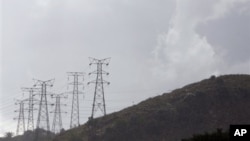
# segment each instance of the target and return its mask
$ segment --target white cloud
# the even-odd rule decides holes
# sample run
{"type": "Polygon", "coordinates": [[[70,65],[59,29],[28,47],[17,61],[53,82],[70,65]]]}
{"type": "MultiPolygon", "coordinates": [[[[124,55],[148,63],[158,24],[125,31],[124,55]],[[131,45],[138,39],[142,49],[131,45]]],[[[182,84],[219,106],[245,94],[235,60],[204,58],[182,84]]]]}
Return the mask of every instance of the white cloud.
{"type": "Polygon", "coordinates": [[[156,67],[153,68],[153,73],[164,81],[165,80],[169,84],[173,84],[169,87],[173,88],[184,84],[195,79],[199,79],[210,74],[211,70],[213,70],[215,64],[211,58],[214,58],[214,52],[212,48],[208,42],[207,44],[206,38],[199,35],[194,31],[195,27],[201,18],[208,15],[205,13],[201,15],[200,9],[197,9],[198,5],[194,2],[188,1],[177,1],[176,10],[171,22],[171,26],[166,34],[159,37],[159,42],[157,47],[154,51],[156,67]],[[196,9],[197,11],[192,11],[196,9]],[[202,75],[197,75],[202,73],[202,75]]]}
{"type": "MultiPolygon", "coordinates": [[[[168,89],[175,89],[176,87],[208,77],[213,73],[217,74],[235,72],[249,68],[246,64],[248,60],[237,65],[232,66],[231,62],[224,58],[233,58],[231,54],[234,50],[230,50],[220,43],[216,48],[208,34],[201,34],[197,29],[201,24],[206,22],[210,25],[212,20],[220,20],[227,15],[234,7],[236,0],[220,0],[176,0],[163,0],[150,1],[140,0],[109,0],[105,1],[95,0],[22,0],[5,0],[3,9],[4,25],[3,33],[4,45],[3,63],[4,100],[9,99],[6,103],[11,105],[13,102],[12,98],[20,96],[20,87],[32,85],[31,78],[45,79],[56,78],[55,85],[66,85],[66,71],[80,71],[84,70],[89,73],[88,64],[88,56],[100,58],[111,57],[110,67],[109,71],[111,75],[107,80],[111,81],[110,90],[107,94],[107,99],[120,99],[124,102],[123,107],[127,106],[133,101],[137,102],[151,96],[153,96],[168,89]],[[149,64],[147,59],[150,57],[150,51],[156,46],[153,52],[154,58],[149,64]],[[150,75],[152,66],[153,75],[150,75]]],[[[0,111],[5,114],[3,119],[7,120],[12,119],[15,113],[7,114],[10,110],[0,111]]],[[[91,99],[92,93],[86,92],[86,98],[91,99]]],[[[244,49],[239,49],[237,55],[240,56],[244,49]]],[[[106,104],[114,108],[115,104],[111,102],[106,104]]],[[[211,30],[212,33],[217,33],[217,28],[211,30]]],[[[93,79],[86,77],[85,82],[93,79]]],[[[227,31],[231,26],[222,30],[227,31]]],[[[240,11],[247,11],[248,7],[240,11]]],[[[53,87],[57,90],[62,90],[57,87],[53,87]]],[[[11,124],[16,127],[16,122],[11,124]]],[[[88,86],[90,90],[94,87],[88,86]]],[[[244,16],[246,12],[241,12],[244,16]]],[[[10,108],[14,109],[13,104],[10,108]]],[[[229,43],[234,43],[233,40],[229,43]]]]}
{"type": "Polygon", "coordinates": [[[220,0],[220,2],[219,0],[213,8],[213,13],[205,19],[208,20],[214,20],[220,18],[224,16],[229,12],[231,8],[233,8],[236,4],[249,2],[250,0],[220,0]]]}
{"type": "MultiPolygon", "coordinates": [[[[153,52],[154,57],[152,73],[172,88],[179,86],[202,79],[209,76],[214,74],[233,73],[241,73],[246,72],[246,69],[249,69],[249,63],[240,64],[236,66],[227,65],[225,60],[220,52],[212,45],[208,41],[206,36],[199,34],[196,30],[197,26],[202,23],[211,20],[219,19],[227,14],[236,3],[245,2],[244,0],[241,1],[231,0],[230,1],[224,0],[219,1],[215,0],[210,1],[190,0],[176,0],[176,10],[171,22],[171,26],[169,27],[168,32],[163,34],[159,36],[158,45],[153,52]],[[225,72],[225,67],[227,69],[225,72]]],[[[223,30],[218,32],[224,32],[223,30]]],[[[223,48],[227,48],[224,45],[223,48]]],[[[213,32],[216,34],[216,31],[213,32]]]]}
{"type": "MultiPolygon", "coordinates": [[[[114,109],[107,109],[109,113],[116,109],[131,105],[133,100],[136,103],[153,95],[160,91],[157,81],[152,81],[147,61],[158,34],[167,29],[166,24],[168,23],[173,10],[174,4],[173,0],[160,0],[154,1],[134,0],[121,0],[123,1],[111,0],[104,1],[96,0],[48,0],[44,1],[40,0],[13,0],[11,1],[5,0],[3,8],[4,16],[4,35],[3,74],[4,72],[3,81],[4,89],[3,100],[9,99],[11,101],[6,104],[14,104],[12,98],[20,96],[20,87],[30,87],[33,83],[30,79],[35,78],[45,80],[55,78],[55,85],[54,90],[62,92],[58,86],[65,86],[67,82],[66,80],[66,71],[84,71],[89,72],[88,61],[88,57],[94,57],[98,58],[111,57],[110,68],[106,70],[112,75],[107,80],[111,82],[110,89],[105,89],[107,92],[106,99],[121,99],[124,104],[120,106],[118,102],[107,102],[107,105],[114,109]]],[[[4,119],[10,119],[14,117],[14,113],[5,114],[8,111],[0,111],[4,114],[4,119]]],[[[92,92],[87,91],[85,97],[91,101],[93,96],[92,92]]],[[[84,103],[87,109],[92,104],[84,103]]],[[[85,82],[92,80],[86,76],[85,82]]],[[[89,86],[89,90],[93,90],[93,86],[89,86]]],[[[86,121],[86,117],[80,121],[82,122],[86,121]]],[[[82,114],[88,116],[89,112],[82,114]]],[[[69,121],[68,116],[64,121],[69,121]]],[[[11,125],[17,125],[14,121],[11,125]]],[[[65,123],[65,129],[69,125],[65,123]]]]}

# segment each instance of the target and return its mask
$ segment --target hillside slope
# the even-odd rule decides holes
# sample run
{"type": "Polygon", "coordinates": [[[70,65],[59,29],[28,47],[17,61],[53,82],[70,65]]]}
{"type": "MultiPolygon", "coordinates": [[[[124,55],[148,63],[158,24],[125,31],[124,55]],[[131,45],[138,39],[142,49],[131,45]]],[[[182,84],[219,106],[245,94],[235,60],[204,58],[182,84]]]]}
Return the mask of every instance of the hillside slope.
{"type": "Polygon", "coordinates": [[[200,82],[188,85],[180,89],[174,90],[173,92],[164,94],[144,101],[132,107],[127,108],[119,112],[113,113],[101,118],[95,119],[78,128],[66,132],[56,137],[53,141],[133,141],[180,141],[181,139],[190,137],[194,134],[201,134],[205,132],[210,132],[214,131],[218,128],[222,128],[223,130],[227,130],[230,124],[250,124],[250,75],[224,75],[226,76],[212,77],[200,82]]]}

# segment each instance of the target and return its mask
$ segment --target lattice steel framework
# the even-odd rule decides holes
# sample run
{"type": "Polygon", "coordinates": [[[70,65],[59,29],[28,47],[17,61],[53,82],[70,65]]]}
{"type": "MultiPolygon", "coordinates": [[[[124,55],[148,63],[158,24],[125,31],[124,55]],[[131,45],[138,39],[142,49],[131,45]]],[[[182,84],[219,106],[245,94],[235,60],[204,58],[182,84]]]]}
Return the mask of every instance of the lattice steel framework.
{"type": "Polygon", "coordinates": [[[88,84],[93,83],[95,84],[94,98],[93,101],[92,110],[91,119],[93,119],[96,113],[100,111],[105,117],[106,113],[106,107],[104,91],[104,84],[110,84],[110,82],[104,80],[103,78],[103,74],[105,75],[109,75],[109,73],[103,70],[103,65],[109,66],[110,58],[101,59],[101,60],[93,58],[89,58],[90,62],[89,66],[94,65],[98,66],[97,67],[97,70],[90,73],[89,74],[89,75],[94,74],[96,75],[96,79],[92,81],[88,82],[88,84]]]}
{"type": "Polygon", "coordinates": [[[72,95],[72,99],[71,112],[70,124],[70,128],[72,128],[76,127],[80,125],[79,110],[79,94],[83,94],[83,92],[79,91],[79,85],[83,85],[84,84],[80,82],[79,79],[81,77],[83,78],[84,73],[82,72],[68,72],[68,77],[73,77],[73,82],[72,82],[68,84],[73,86],[73,91],[69,93],[73,94],[72,95]]]}
{"type": "Polygon", "coordinates": [[[26,131],[25,128],[25,123],[24,108],[24,101],[20,100],[22,101],[20,101],[17,103],[15,104],[19,104],[19,110],[14,112],[18,112],[19,114],[18,118],[13,118],[17,120],[18,120],[16,132],[16,135],[19,135],[25,132],[26,131]]]}
{"type": "Polygon", "coordinates": [[[34,92],[37,92],[38,89],[36,88],[23,88],[21,89],[25,92],[28,92],[29,94],[29,98],[24,100],[24,101],[28,101],[28,105],[29,105],[27,109],[28,113],[27,129],[28,130],[33,131],[34,129],[34,109],[35,111],[34,106],[34,100],[35,102],[34,96],[34,92]]]}
{"type": "Polygon", "coordinates": [[[55,114],[54,115],[52,126],[52,132],[56,133],[60,133],[60,132],[63,127],[63,125],[61,113],[65,113],[67,112],[63,112],[61,111],[61,107],[62,105],[65,106],[67,105],[65,104],[61,104],[61,98],[68,98],[63,95],[61,93],[60,95],[56,95],[55,97],[54,95],[51,97],[56,99],[56,100],[54,112],[51,112],[55,114]]]}
{"type": "Polygon", "coordinates": [[[34,86],[34,87],[39,86],[41,87],[41,91],[40,95],[39,108],[38,112],[37,123],[36,127],[37,129],[39,128],[43,129],[47,131],[50,131],[49,118],[48,105],[47,94],[48,96],[47,87],[52,87],[54,82],[54,79],[50,79],[52,80],[43,81],[39,80],[36,80],[36,82],[34,86]]]}

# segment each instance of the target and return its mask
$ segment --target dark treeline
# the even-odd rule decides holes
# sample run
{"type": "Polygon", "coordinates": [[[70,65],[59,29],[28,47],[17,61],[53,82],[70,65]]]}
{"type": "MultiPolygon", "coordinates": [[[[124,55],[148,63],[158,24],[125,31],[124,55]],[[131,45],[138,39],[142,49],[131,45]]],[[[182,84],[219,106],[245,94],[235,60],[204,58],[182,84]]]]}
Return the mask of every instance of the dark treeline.
{"type": "Polygon", "coordinates": [[[2,138],[0,138],[0,141],[48,141],[52,140],[55,136],[55,134],[51,132],[48,132],[42,129],[37,129],[33,131],[28,131],[24,132],[24,134],[23,135],[15,136],[15,137],[13,136],[14,134],[10,132],[5,133],[5,136],[2,138]]]}
{"type": "Polygon", "coordinates": [[[212,133],[207,133],[195,135],[193,135],[193,137],[186,139],[182,139],[182,141],[227,141],[231,140],[229,138],[229,132],[223,132],[222,129],[217,129],[217,131],[212,133]]]}

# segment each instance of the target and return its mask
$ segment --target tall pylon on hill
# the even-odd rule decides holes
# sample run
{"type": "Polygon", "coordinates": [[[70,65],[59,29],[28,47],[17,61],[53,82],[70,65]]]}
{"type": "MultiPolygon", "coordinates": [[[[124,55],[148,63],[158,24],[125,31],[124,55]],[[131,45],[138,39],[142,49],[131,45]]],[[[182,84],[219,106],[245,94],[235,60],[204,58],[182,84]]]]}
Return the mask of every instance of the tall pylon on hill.
{"type": "Polygon", "coordinates": [[[50,79],[52,80],[43,81],[39,80],[34,80],[37,82],[33,85],[35,86],[33,87],[40,86],[41,90],[40,96],[39,107],[38,113],[37,122],[36,128],[38,129],[39,128],[43,129],[47,131],[50,131],[49,120],[48,104],[47,95],[49,95],[47,91],[48,86],[49,87],[52,87],[54,82],[54,79],[50,79]]]}
{"type": "Polygon", "coordinates": [[[34,105],[34,101],[38,101],[34,99],[34,95],[36,91],[37,93],[38,89],[39,88],[23,88],[25,87],[22,88],[23,92],[28,92],[29,94],[29,98],[24,100],[24,101],[28,101],[28,105],[29,105],[27,109],[28,113],[27,129],[28,130],[33,131],[34,129],[34,109],[35,111],[34,105]]]}
{"type": "Polygon", "coordinates": [[[73,77],[73,82],[72,82],[68,84],[73,86],[73,91],[69,93],[72,94],[72,98],[71,113],[70,124],[70,128],[78,127],[80,125],[79,110],[79,94],[83,94],[83,92],[79,91],[79,85],[83,85],[83,84],[79,79],[81,76],[83,81],[83,79],[84,73],[82,72],[68,72],[68,80],[70,76],[73,77]]]}
{"type": "Polygon", "coordinates": [[[18,111],[14,111],[20,113],[18,114],[18,118],[15,118],[13,119],[18,120],[16,132],[16,136],[17,135],[23,134],[26,130],[25,129],[25,123],[24,108],[24,102],[22,99],[20,102],[19,100],[16,104],[15,102],[16,105],[19,104],[19,109],[18,111]]]}
{"type": "Polygon", "coordinates": [[[67,113],[62,111],[61,110],[61,106],[66,106],[66,104],[61,104],[61,98],[66,98],[64,99],[68,98],[62,94],[59,94],[55,96],[54,95],[51,97],[56,99],[55,106],[55,108],[53,112],[51,112],[55,114],[54,115],[52,126],[52,132],[56,134],[59,133],[60,133],[60,132],[63,127],[63,125],[61,113],[67,113]]]}
{"type": "Polygon", "coordinates": [[[96,112],[100,111],[105,117],[106,113],[106,107],[104,91],[104,84],[110,84],[110,82],[104,80],[103,78],[103,74],[108,75],[109,75],[109,73],[103,70],[103,65],[109,66],[110,58],[101,59],[101,60],[93,58],[90,57],[89,60],[90,60],[90,64],[88,65],[95,65],[97,66],[97,70],[90,73],[89,74],[89,75],[94,74],[96,75],[96,79],[92,81],[88,82],[88,84],[93,83],[95,84],[94,98],[93,101],[92,109],[92,113],[90,118],[93,119],[96,113],[96,112]]]}

